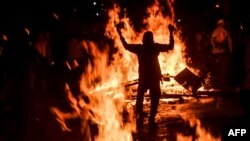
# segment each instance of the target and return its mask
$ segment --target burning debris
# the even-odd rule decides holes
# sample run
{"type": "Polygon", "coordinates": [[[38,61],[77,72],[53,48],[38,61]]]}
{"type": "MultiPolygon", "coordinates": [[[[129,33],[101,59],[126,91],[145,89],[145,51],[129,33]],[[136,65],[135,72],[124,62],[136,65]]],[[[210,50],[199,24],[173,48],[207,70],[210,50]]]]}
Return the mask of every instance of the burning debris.
{"type": "MultiPolygon", "coordinates": [[[[138,84],[137,75],[138,77],[137,71],[138,65],[136,60],[136,56],[125,51],[119,39],[114,23],[123,23],[121,32],[129,43],[139,43],[141,40],[144,32],[149,30],[153,32],[155,36],[155,41],[159,43],[163,43],[168,40],[169,31],[167,30],[167,26],[171,24],[175,25],[174,20],[174,13],[172,3],[168,0],[172,16],[165,16],[161,10],[157,0],[147,11],[149,16],[143,21],[146,27],[139,32],[135,32],[129,18],[125,16],[121,18],[119,16],[120,9],[118,5],[115,5],[113,9],[109,10],[109,20],[106,27],[106,36],[114,40],[114,47],[117,48],[117,53],[113,54],[113,61],[109,64],[109,46],[101,48],[105,48],[101,51],[95,42],[89,41],[83,41],[82,43],[86,50],[94,58],[89,63],[84,72],[81,79],[80,84],[81,93],[76,97],[72,95],[67,85],[66,86],[68,95],[68,99],[74,111],[68,112],[63,112],[59,109],[53,106],[51,110],[55,115],[57,120],[61,125],[63,131],[72,131],[68,127],[66,121],[70,119],[79,118],[81,119],[81,131],[84,137],[84,140],[109,141],[133,141],[133,133],[136,133],[136,127],[133,106],[133,100],[131,97],[137,88],[133,89],[134,86],[138,84]],[[90,129],[92,125],[96,126],[98,133],[93,136],[90,129]],[[88,97],[89,102],[86,102],[82,97],[88,97]]],[[[191,92],[196,92],[201,85],[201,80],[188,69],[185,61],[184,54],[185,45],[181,39],[180,32],[178,29],[174,34],[175,38],[175,46],[174,50],[167,53],[160,54],[159,59],[162,72],[164,73],[161,86],[163,91],[167,93],[172,92],[172,94],[180,93],[185,94],[190,93],[190,86],[191,88],[191,92]]]]}
{"type": "Polygon", "coordinates": [[[110,95],[106,95],[102,93],[98,93],[92,94],[88,96],[87,101],[85,97],[80,95],[78,99],[73,96],[67,84],[66,89],[68,95],[67,97],[74,111],[68,112],[61,112],[58,108],[54,107],[51,108],[52,113],[55,115],[57,120],[60,124],[63,131],[67,131],[71,132],[72,130],[68,128],[67,124],[67,120],[73,119],[80,118],[81,124],[81,129],[82,137],[87,141],[94,140],[98,141],[99,140],[118,140],[122,137],[124,141],[132,139],[131,135],[129,131],[133,131],[133,118],[127,113],[132,114],[129,105],[119,105],[119,98],[110,95]],[[118,132],[112,137],[111,135],[114,132],[118,132]]]}
{"type": "Polygon", "coordinates": [[[195,95],[197,95],[197,91],[202,85],[203,80],[191,72],[189,69],[185,68],[186,69],[182,70],[179,74],[174,77],[175,80],[185,88],[188,90],[189,90],[195,95]]]}
{"type": "MultiPolygon", "coordinates": [[[[19,138],[26,141],[31,140],[67,140],[76,141],[80,140],[89,141],[130,141],[134,140],[145,141],[200,140],[215,141],[220,140],[220,135],[216,136],[202,125],[207,123],[201,120],[203,115],[207,120],[210,115],[217,114],[219,108],[219,113],[226,112],[222,98],[215,97],[208,101],[201,99],[194,99],[193,96],[210,93],[216,93],[223,94],[227,92],[205,90],[208,86],[211,74],[206,78],[200,76],[198,70],[190,67],[195,59],[190,57],[186,61],[185,43],[181,36],[182,32],[175,23],[174,0],[161,1],[156,0],[147,9],[141,26],[136,28],[125,10],[116,4],[112,8],[103,10],[103,3],[95,2],[90,6],[97,7],[101,5],[102,10],[94,11],[92,18],[102,18],[106,12],[108,18],[105,24],[97,23],[89,26],[93,21],[89,23],[83,17],[83,23],[90,27],[78,26],[82,21],[78,19],[81,14],[78,6],[73,6],[64,14],[59,10],[51,9],[49,14],[55,23],[60,23],[55,30],[44,33],[47,28],[36,31],[38,27],[24,23],[17,30],[21,29],[22,35],[15,35],[1,34],[1,39],[4,46],[5,42],[11,43],[11,48],[6,48],[12,54],[12,46],[17,46],[17,51],[13,53],[16,61],[12,61],[12,55],[7,58],[11,60],[10,64],[4,62],[4,78],[7,82],[1,92],[0,101],[7,99],[8,101],[4,104],[3,112],[8,114],[0,124],[6,127],[6,140],[15,140],[19,138]],[[154,33],[154,42],[161,44],[172,44],[173,38],[175,43],[173,50],[163,53],[158,57],[160,65],[156,62],[163,74],[157,86],[161,91],[160,107],[155,119],[160,129],[147,130],[151,122],[144,120],[143,126],[139,129],[136,123],[135,104],[139,81],[137,56],[126,51],[119,38],[116,27],[120,28],[119,32],[129,44],[140,44],[145,33],[154,33]],[[79,27],[90,28],[82,32],[79,27]],[[66,96],[62,95],[64,83],[66,96]],[[172,24],[175,30],[171,30],[168,26],[172,24]],[[94,36],[98,34],[101,30],[97,37],[89,36],[90,31],[94,36]],[[50,39],[52,39],[52,47],[50,51],[50,39]],[[73,12],[73,16],[68,13],[69,11],[73,12]],[[28,44],[28,48],[23,47],[28,44]],[[66,135],[68,139],[63,139],[66,135]]],[[[149,117],[152,100],[151,90],[145,93],[142,106],[146,109],[142,113],[144,117],[149,117]]],[[[178,25],[185,22],[185,17],[177,18],[178,25]]],[[[5,55],[5,46],[0,47],[0,56],[5,55]]],[[[43,19],[38,15],[34,14],[35,19],[43,19]]],[[[24,19],[30,19],[22,13],[24,19]]],[[[3,138],[1,131],[0,140],[3,138]]]]}

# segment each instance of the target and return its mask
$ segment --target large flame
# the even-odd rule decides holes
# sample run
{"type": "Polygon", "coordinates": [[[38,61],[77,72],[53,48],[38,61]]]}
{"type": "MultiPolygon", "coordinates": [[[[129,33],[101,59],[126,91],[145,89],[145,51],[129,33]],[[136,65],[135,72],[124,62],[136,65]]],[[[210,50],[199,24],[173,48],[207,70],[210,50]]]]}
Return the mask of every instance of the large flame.
{"type": "MultiPolygon", "coordinates": [[[[98,135],[95,136],[94,140],[99,141],[132,141],[132,133],[135,132],[135,123],[133,117],[133,110],[131,104],[124,101],[128,98],[129,94],[124,88],[123,84],[131,80],[137,79],[138,75],[138,65],[136,56],[130,53],[123,48],[114,24],[115,23],[123,22],[125,25],[122,31],[122,33],[128,43],[141,43],[144,32],[149,30],[153,32],[155,42],[168,44],[169,38],[168,24],[172,24],[176,26],[174,22],[174,13],[171,1],[167,1],[171,12],[169,15],[164,15],[157,0],[153,5],[147,9],[148,17],[143,21],[147,26],[139,32],[135,32],[129,18],[125,16],[126,17],[119,18],[120,9],[118,5],[116,5],[108,12],[109,20],[106,27],[106,31],[105,35],[114,40],[114,46],[118,49],[117,53],[113,55],[114,60],[110,64],[109,57],[109,46],[107,45],[101,50],[96,43],[89,41],[83,41],[82,44],[93,59],[89,61],[89,63],[81,79],[80,86],[82,92],[79,97],[74,97],[70,91],[68,85],[66,85],[68,92],[68,99],[71,104],[71,106],[74,110],[69,113],[62,112],[57,108],[53,106],[52,111],[56,116],[57,119],[61,124],[63,131],[71,131],[66,124],[66,120],[77,117],[82,119],[82,133],[85,134],[85,140],[91,140],[88,120],[90,121],[98,126],[98,135]],[[88,97],[89,102],[86,102],[83,97],[88,97]]],[[[174,35],[175,41],[175,45],[174,50],[160,54],[159,58],[161,69],[163,74],[167,73],[174,76],[186,67],[183,50],[185,49],[185,45],[181,40],[180,31],[176,30],[174,35]]],[[[173,83],[174,80],[170,82],[173,83]]]]}
{"type": "Polygon", "coordinates": [[[112,66],[114,64],[108,65],[108,50],[100,51],[96,43],[89,41],[83,41],[82,44],[86,49],[88,53],[92,55],[93,59],[89,63],[84,74],[82,76],[80,87],[82,92],[78,98],[74,97],[71,93],[67,84],[66,87],[68,94],[68,98],[74,111],[70,113],[64,113],[55,107],[52,108],[52,112],[56,115],[57,119],[61,125],[62,129],[65,131],[71,131],[65,123],[67,119],[79,117],[82,121],[82,134],[84,134],[85,140],[91,140],[90,125],[88,125],[89,121],[94,124],[97,124],[98,128],[98,135],[95,136],[94,140],[99,141],[115,141],[119,140],[124,141],[128,141],[132,140],[132,134],[135,130],[135,126],[133,118],[133,112],[132,107],[129,103],[125,103],[125,92],[124,88],[122,84],[122,73],[120,73],[112,66]],[[88,97],[88,102],[84,101],[84,97],[88,97]]]}
{"type": "MultiPolygon", "coordinates": [[[[169,32],[167,27],[170,23],[175,25],[173,20],[173,16],[167,16],[163,15],[157,0],[156,3],[147,9],[148,17],[142,22],[147,25],[141,32],[135,32],[131,23],[128,17],[119,18],[119,14],[120,10],[118,6],[115,6],[114,9],[109,11],[109,16],[110,18],[106,28],[106,35],[115,40],[115,45],[119,50],[119,54],[115,54],[117,60],[121,61],[122,65],[120,66],[125,66],[127,71],[126,75],[128,75],[129,79],[137,78],[137,66],[138,68],[136,57],[132,54],[127,51],[125,51],[120,41],[119,37],[115,28],[114,23],[124,22],[125,28],[122,29],[122,33],[128,43],[134,44],[137,43],[141,43],[143,35],[145,31],[152,31],[154,34],[154,40],[155,42],[167,44],[169,40],[169,32]],[[122,55],[121,60],[117,59],[122,55]]],[[[175,41],[175,45],[174,50],[165,53],[161,53],[159,57],[161,68],[163,74],[168,73],[171,75],[175,75],[187,66],[186,65],[184,55],[184,51],[185,47],[184,43],[181,41],[180,32],[181,31],[177,30],[174,35],[175,41]]]]}
{"type": "MultiPolygon", "coordinates": [[[[174,22],[174,13],[171,1],[167,1],[171,12],[169,15],[164,15],[160,5],[158,1],[154,1],[156,2],[146,10],[148,15],[147,18],[142,21],[147,26],[139,32],[136,32],[133,28],[133,26],[129,18],[125,16],[126,17],[120,18],[119,16],[120,8],[116,5],[113,10],[109,10],[109,21],[106,27],[106,35],[114,40],[115,46],[118,50],[118,53],[114,55],[115,61],[115,67],[123,71],[123,80],[127,81],[137,79],[138,75],[138,64],[137,59],[135,55],[125,50],[120,41],[119,36],[115,28],[114,23],[118,23],[123,22],[125,27],[122,30],[122,34],[128,43],[135,44],[141,43],[144,32],[148,31],[152,31],[154,35],[154,41],[158,43],[168,44],[169,40],[169,36],[168,25],[172,24],[176,26],[174,22]]],[[[161,53],[158,59],[161,67],[162,74],[168,74],[173,77],[186,67],[187,67],[186,62],[184,55],[185,45],[181,39],[180,35],[181,31],[177,29],[174,34],[175,45],[173,50],[166,52],[161,53]]],[[[180,91],[185,92],[184,88],[178,84],[172,79],[170,80],[172,81],[163,83],[162,88],[171,93],[176,93],[176,91],[180,91]],[[175,88],[170,90],[168,86],[172,86],[175,85],[175,88]]]]}

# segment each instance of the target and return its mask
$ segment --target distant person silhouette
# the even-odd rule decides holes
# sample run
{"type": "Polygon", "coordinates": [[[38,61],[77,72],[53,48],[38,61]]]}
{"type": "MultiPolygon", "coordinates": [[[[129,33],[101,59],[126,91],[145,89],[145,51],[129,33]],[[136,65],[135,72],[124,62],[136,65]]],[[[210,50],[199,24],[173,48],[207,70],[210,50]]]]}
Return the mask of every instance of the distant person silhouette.
{"type": "Polygon", "coordinates": [[[233,50],[231,37],[230,32],[226,29],[225,22],[223,19],[219,19],[217,23],[217,26],[211,34],[210,43],[212,47],[211,56],[211,63],[212,71],[211,69],[212,79],[212,87],[215,88],[225,88],[228,84],[227,80],[229,67],[230,57],[233,50]]]}
{"type": "Polygon", "coordinates": [[[122,43],[125,49],[131,52],[136,54],[138,59],[139,65],[139,81],[137,97],[136,102],[136,110],[137,128],[142,126],[143,124],[143,104],[144,94],[149,88],[150,92],[151,106],[149,119],[149,123],[150,127],[157,128],[157,124],[155,122],[155,116],[156,116],[159,103],[160,95],[161,97],[160,83],[162,75],[161,73],[160,66],[158,59],[160,52],[165,52],[174,48],[174,40],[173,35],[174,27],[170,24],[168,27],[170,34],[170,40],[169,44],[163,44],[155,43],[153,37],[153,33],[150,31],[145,32],[142,40],[143,44],[129,44],[127,43],[122,35],[119,24],[116,27],[116,28],[118,32],[122,43]]]}
{"type": "Polygon", "coordinates": [[[229,32],[226,28],[225,25],[225,21],[222,19],[220,19],[219,21],[218,19],[217,26],[214,30],[211,36],[211,38],[210,42],[212,46],[212,54],[217,54],[229,52],[231,53],[233,49],[232,48],[232,41],[231,36],[229,32]]]}

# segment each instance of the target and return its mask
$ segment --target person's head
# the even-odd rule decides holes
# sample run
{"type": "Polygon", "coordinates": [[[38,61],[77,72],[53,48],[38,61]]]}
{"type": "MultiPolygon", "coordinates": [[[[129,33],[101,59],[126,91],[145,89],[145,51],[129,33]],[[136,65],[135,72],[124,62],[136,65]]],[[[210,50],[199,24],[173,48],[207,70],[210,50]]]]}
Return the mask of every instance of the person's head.
{"type": "Polygon", "coordinates": [[[151,31],[148,31],[144,33],[143,38],[143,42],[142,40],[143,44],[150,44],[154,43],[153,34],[151,31]]]}
{"type": "Polygon", "coordinates": [[[223,27],[224,25],[224,20],[223,19],[219,19],[217,22],[217,26],[219,27],[223,27]]]}

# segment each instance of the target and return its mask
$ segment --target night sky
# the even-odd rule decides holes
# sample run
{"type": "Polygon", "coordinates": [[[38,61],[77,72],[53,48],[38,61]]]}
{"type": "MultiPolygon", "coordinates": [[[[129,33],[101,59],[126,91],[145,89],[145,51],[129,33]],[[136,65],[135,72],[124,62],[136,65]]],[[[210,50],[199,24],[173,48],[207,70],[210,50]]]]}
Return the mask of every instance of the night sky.
{"type": "MultiPolygon", "coordinates": [[[[0,5],[0,92],[4,86],[3,92],[4,96],[0,95],[0,102],[7,100],[3,103],[7,110],[7,115],[4,120],[0,119],[0,127],[5,126],[5,128],[0,129],[0,141],[1,135],[12,136],[15,132],[24,131],[27,125],[32,125],[37,122],[37,118],[32,116],[43,111],[45,107],[50,105],[43,106],[48,96],[48,102],[51,97],[59,101],[50,100],[52,104],[64,104],[65,97],[61,95],[66,81],[72,81],[77,82],[74,77],[78,77],[74,71],[69,71],[64,62],[68,59],[68,47],[70,39],[91,40],[98,41],[97,44],[110,44],[110,56],[118,51],[114,46],[113,40],[109,39],[104,35],[106,23],[108,19],[107,10],[112,7],[114,3],[118,2],[122,9],[126,9],[127,14],[131,21],[136,31],[142,29],[142,20],[146,13],[146,8],[155,1],[153,0],[32,0],[1,0],[0,5]],[[39,33],[46,33],[49,32],[49,57],[44,59],[38,53],[33,46],[39,35],[47,35],[39,33]],[[25,34],[25,28],[29,29],[30,35],[25,34]],[[31,124],[27,124],[27,120],[32,119],[31,124]],[[7,36],[7,40],[2,37],[7,36]],[[48,81],[46,85],[44,80],[48,81]],[[27,111],[25,106],[29,107],[27,111]]],[[[239,35],[241,31],[240,24],[245,17],[250,24],[250,7],[247,0],[174,0],[175,16],[175,22],[179,21],[177,25],[182,31],[183,40],[187,45],[189,55],[194,51],[192,39],[189,43],[187,38],[194,38],[196,32],[204,31],[204,38],[210,40],[211,31],[215,28],[218,19],[224,18],[227,23],[234,42],[238,48],[238,44],[239,35]]],[[[231,69],[229,72],[234,85],[240,84],[244,77],[242,55],[245,51],[239,47],[232,55],[233,59],[231,69]]],[[[52,136],[65,137],[54,133],[58,123],[54,126],[47,117],[47,113],[45,113],[45,121],[35,126],[35,130],[31,132],[41,140],[45,141],[48,136],[43,136],[43,132],[52,132],[52,136]],[[42,129],[42,124],[50,130],[45,131],[47,128],[42,129]]],[[[158,0],[163,7],[165,15],[170,13],[165,0],[158,0]]],[[[90,60],[94,57],[87,55],[85,59],[90,60]]],[[[76,137],[74,131],[72,135],[76,139],[80,134],[76,137]]],[[[245,31],[250,32],[250,27],[245,31]]],[[[61,128],[57,129],[61,134],[61,128]]],[[[99,82],[99,78],[94,81],[99,82]]],[[[204,60],[199,58],[200,62],[204,60]]]]}
{"type": "MultiPolygon", "coordinates": [[[[112,6],[113,3],[115,2],[119,3],[122,8],[126,8],[128,13],[136,29],[141,27],[142,20],[145,15],[145,11],[146,7],[154,2],[154,0],[85,0],[39,0],[33,1],[23,0],[21,1],[9,0],[0,3],[0,16],[1,20],[0,27],[0,33],[9,34],[9,33],[14,34],[20,30],[26,27],[32,30],[46,30],[54,27],[57,22],[64,22],[73,17],[77,17],[80,22],[86,26],[96,24],[105,23],[107,16],[105,11],[112,6]],[[58,17],[59,15],[59,20],[57,21],[53,15],[54,12],[58,17]]],[[[246,2],[242,0],[232,1],[234,0],[192,0],[192,2],[185,0],[175,0],[175,10],[177,19],[182,19],[185,24],[196,22],[196,20],[202,20],[206,23],[210,23],[207,26],[214,24],[217,19],[222,17],[235,22],[245,15],[247,15],[248,9],[246,2]],[[216,8],[216,4],[219,4],[220,8],[216,8]]],[[[161,5],[166,5],[166,0],[160,0],[161,5]]],[[[168,12],[167,7],[164,11],[168,12]]]]}

